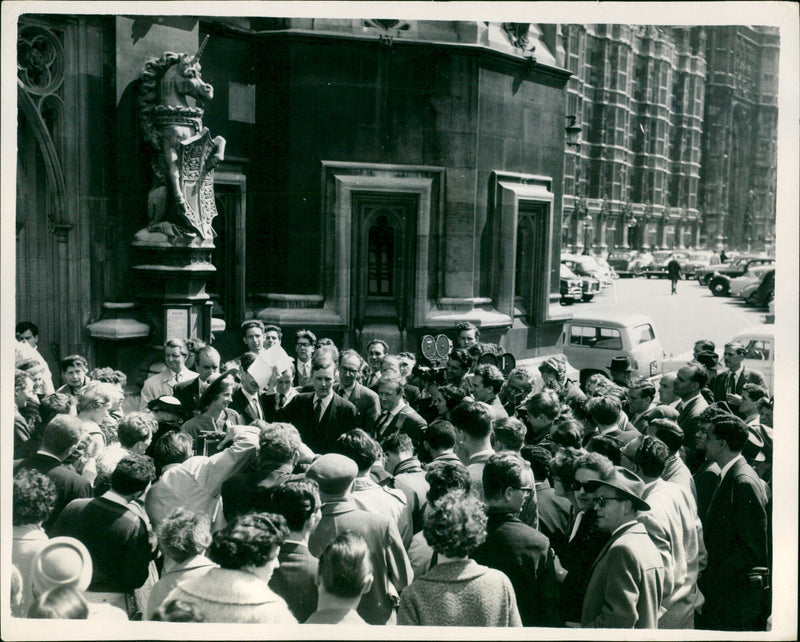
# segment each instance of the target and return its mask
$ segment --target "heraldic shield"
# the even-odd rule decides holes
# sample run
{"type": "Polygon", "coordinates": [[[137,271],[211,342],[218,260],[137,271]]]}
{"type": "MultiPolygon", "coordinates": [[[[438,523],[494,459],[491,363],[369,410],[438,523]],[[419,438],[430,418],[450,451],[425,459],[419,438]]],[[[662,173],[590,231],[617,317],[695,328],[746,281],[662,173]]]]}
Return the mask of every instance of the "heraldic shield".
{"type": "Polygon", "coordinates": [[[190,229],[196,232],[204,239],[211,239],[216,235],[211,224],[217,213],[214,195],[214,169],[208,165],[208,161],[215,151],[215,145],[206,127],[201,132],[194,136],[180,142],[179,149],[180,187],[189,206],[184,213],[185,222],[190,229]]]}

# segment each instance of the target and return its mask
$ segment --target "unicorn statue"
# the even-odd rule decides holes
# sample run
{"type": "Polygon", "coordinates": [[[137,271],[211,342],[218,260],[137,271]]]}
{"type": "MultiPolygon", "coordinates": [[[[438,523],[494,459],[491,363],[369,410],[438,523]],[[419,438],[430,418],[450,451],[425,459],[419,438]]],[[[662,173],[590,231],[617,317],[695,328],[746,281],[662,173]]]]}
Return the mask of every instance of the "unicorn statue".
{"type": "Polygon", "coordinates": [[[225,139],[219,136],[212,139],[208,129],[203,126],[204,103],[213,99],[213,87],[202,80],[199,60],[208,40],[208,35],[195,55],[166,52],[159,57],[150,60],[144,65],[139,102],[141,122],[146,140],[153,148],[152,168],[154,175],[154,184],[148,195],[148,226],[136,236],[141,241],[143,236],[163,238],[159,234],[165,235],[168,242],[186,243],[210,241],[216,236],[211,224],[217,213],[214,195],[214,168],[224,159],[225,139]]]}

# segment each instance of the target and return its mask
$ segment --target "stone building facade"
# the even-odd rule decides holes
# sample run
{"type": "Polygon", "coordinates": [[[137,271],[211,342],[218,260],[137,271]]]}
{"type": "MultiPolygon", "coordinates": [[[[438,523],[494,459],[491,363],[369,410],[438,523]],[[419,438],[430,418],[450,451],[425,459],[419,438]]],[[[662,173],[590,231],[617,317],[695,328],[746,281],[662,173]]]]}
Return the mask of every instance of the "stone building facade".
{"type": "Polygon", "coordinates": [[[616,25],[564,25],[565,65],[573,74],[568,83],[568,111],[582,131],[581,141],[568,146],[565,162],[565,191],[562,244],[580,252],[586,247],[599,255],[615,249],[656,249],[695,247],[774,250],[776,166],[778,35],[774,27],[661,27],[616,25]]]}
{"type": "Polygon", "coordinates": [[[481,327],[483,340],[500,343],[519,357],[551,351],[565,317],[558,304],[567,73],[558,25],[443,21],[217,18],[181,16],[22,15],[18,27],[17,320],[32,320],[40,326],[42,351],[56,374],[58,359],[75,352],[88,355],[91,362],[123,369],[134,386],[144,379],[148,364],[156,359],[170,323],[156,324],[144,313],[148,299],[130,242],[147,221],[147,195],[152,178],[138,118],[139,81],[144,62],[167,51],[194,53],[206,35],[211,35],[201,59],[203,79],[215,87],[214,100],[205,106],[204,126],[227,139],[226,159],[216,170],[215,271],[197,292],[213,307],[215,342],[226,359],[244,350],[237,328],[244,319],[256,317],[283,327],[286,348],[293,350],[294,329],[305,328],[361,350],[372,337],[386,338],[393,350],[418,350],[422,334],[452,333],[455,323],[469,319],[481,327]]]}

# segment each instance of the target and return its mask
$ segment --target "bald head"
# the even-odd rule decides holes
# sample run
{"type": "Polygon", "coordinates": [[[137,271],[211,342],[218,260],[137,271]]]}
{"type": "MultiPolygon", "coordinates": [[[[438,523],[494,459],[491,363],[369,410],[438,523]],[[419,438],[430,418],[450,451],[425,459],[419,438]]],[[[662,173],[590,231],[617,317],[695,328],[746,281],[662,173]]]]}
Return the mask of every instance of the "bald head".
{"type": "Polygon", "coordinates": [[[677,377],[677,372],[671,372],[663,375],[660,381],[658,392],[660,401],[665,404],[671,403],[678,398],[674,390],[674,384],[677,377]]]}

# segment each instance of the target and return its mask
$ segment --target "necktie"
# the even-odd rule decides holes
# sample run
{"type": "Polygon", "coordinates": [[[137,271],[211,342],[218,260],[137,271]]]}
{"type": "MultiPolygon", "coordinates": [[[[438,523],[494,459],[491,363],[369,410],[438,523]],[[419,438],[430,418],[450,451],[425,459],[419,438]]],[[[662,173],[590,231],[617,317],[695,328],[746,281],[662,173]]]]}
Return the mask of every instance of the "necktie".
{"type": "Polygon", "coordinates": [[[285,395],[279,393],[278,396],[278,400],[277,398],[278,403],[277,408],[279,409],[283,407],[284,405],[285,399],[285,395]]]}
{"type": "Polygon", "coordinates": [[[257,398],[254,396],[251,402],[251,406],[254,412],[255,416],[259,419],[263,419],[263,415],[257,398]]]}
{"type": "Polygon", "coordinates": [[[321,420],[322,416],[322,400],[318,398],[315,401],[315,412],[317,419],[318,424],[321,420]]]}
{"type": "Polygon", "coordinates": [[[737,384],[736,377],[736,372],[731,372],[729,376],[728,385],[728,391],[732,393],[736,393],[737,384]]]}
{"type": "Polygon", "coordinates": [[[390,415],[390,411],[384,411],[380,416],[376,426],[375,432],[376,436],[379,436],[385,428],[389,421],[390,415]]]}

